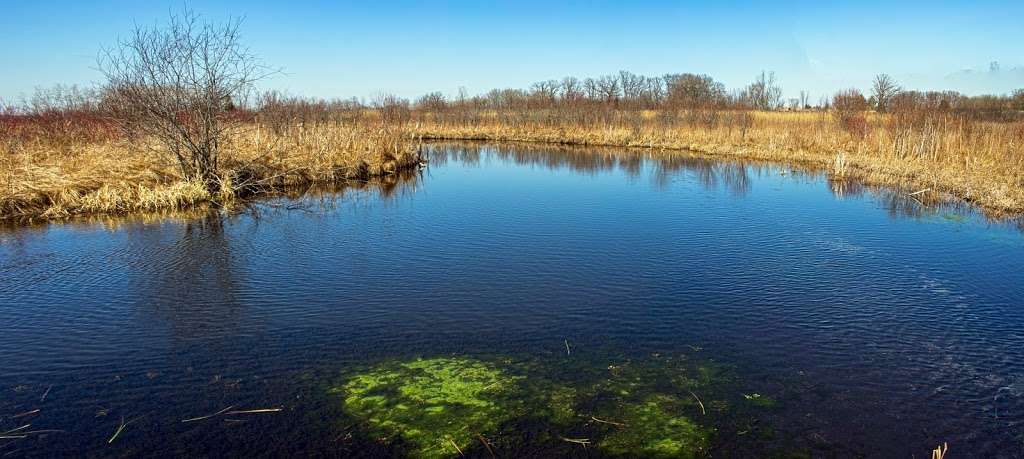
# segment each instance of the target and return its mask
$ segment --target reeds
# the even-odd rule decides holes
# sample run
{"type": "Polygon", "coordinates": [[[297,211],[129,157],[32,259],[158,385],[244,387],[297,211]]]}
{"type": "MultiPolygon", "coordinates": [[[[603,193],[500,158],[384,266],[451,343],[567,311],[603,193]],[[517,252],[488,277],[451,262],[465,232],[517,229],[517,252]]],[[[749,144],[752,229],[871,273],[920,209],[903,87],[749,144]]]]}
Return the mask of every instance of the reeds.
{"type": "Polygon", "coordinates": [[[1000,215],[1024,213],[1024,122],[974,121],[949,114],[928,113],[912,116],[869,113],[864,118],[864,125],[855,130],[848,129],[827,111],[781,112],[711,111],[608,111],[583,114],[553,110],[495,111],[490,110],[456,116],[432,113],[418,113],[413,124],[415,135],[427,139],[520,141],[603,146],[644,147],[671,150],[689,150],[716,156],[794,163],[827,171],[841,177],[855,179],[867,184],[898,186],[917,190],[926,188],[950,194],[981,206],[987,213],[1000,215]]]}
{"type": "Polygon", "coordinates": [[[219,176],[221,181],[220,192],[212,192],[201,182],[184,179],[170,156],[163,154],[144,139],[125,139],[112,130],[104,135],[86,136],[73,129],[68,135],[55,135],[49,127],[32,125],[31,119],[8,123],[8,129],[0,132],[0,219],[51,219],[77,216],[193,208],[212,203],[220,203],[295,186],[361,180],[388,175],[416,166],[420,160],[412,135],[405,126],[375,122],[342,123],[334,122],[289,124],[270,129],[258,123],[247,123],[230,135],[224,145],[219,176]]]}

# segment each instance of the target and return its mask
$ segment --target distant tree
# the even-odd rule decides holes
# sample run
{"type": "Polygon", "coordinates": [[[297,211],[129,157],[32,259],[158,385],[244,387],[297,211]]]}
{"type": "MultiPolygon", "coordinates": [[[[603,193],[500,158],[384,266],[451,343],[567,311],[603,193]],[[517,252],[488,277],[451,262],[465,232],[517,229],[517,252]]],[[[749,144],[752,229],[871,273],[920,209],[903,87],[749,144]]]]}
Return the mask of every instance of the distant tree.
{"type": "Polygon", "coordinates": [[[535,83],[531,86],[531,95],[535,102],[541,107],[551,107],[555,105],[558,95],[560,84],[557,80],[548,80],[535,83]]]}
{"type": "Polygon", "coordinates": [[[760,75],[744,90],[744,99],[754,108],[761,110],[772,110],[778,108],[782,105],[782,89],[776,80],[775,73],[762,71],[760,75]]]}
{"type": "Polygon", "coordinates": [[[583,86],[579,79],[572,77],[566,77],[561,80],[560,95],[562,100],[568,104],[573,105],[579,101],[584,97],[583,86]]]}
{"type": "Polygon", "coordinates": [[[620,86],[619,79],[613,75],[607,75],[598,78],[596,81],[597,90],[599,95],[605,103],[613,104],[617,102],[620,96],[620,86]]]}
{"type": "Polygon", "coordinates": [[[1012,100],[1011,104],[1015,110],[1024,110],[1024,88],[1015,90],[1012,94],[1012,100]]]}
{"type": "Polygon", "coordinates": [[[420,97],[415,104],[416,108],[436,112],[444,111],[448,106],[447,100],[441,92],[431,92],[420,97]]]}
{"type": "Polygon", "coordinates": [[[229,116],[229,109],[237,101],[245,100],[257,81],[271,73],[241,42],[239,30],[242,21],[234,18],[223,24],[201,23],[198,15],[187,9],[179,14],[172,13],[166,25],[149,28],[138,27],[125,39],[120,40],[115,47],[102,50],[97,65],[106,78],[105,104],[126,131],[151,137],[158,140],[176,158],[183,176],[203,181],[211,191],[219,190],[218,163],[220,148],[229,130],[239,122],[237,117],[229,116]]]}
{"type": "Polygon", "coordinates": [[[726,97],[726,91],[723,84],[715,81],[712,77],[705,75],[688,74],[674,74],[666,75],[662,78],[666,83],[667,101],[668,105],[674,108],[683,108],[687,109],[716,107],[724,104],[726,97]]]}
{"type": "Polygon", "coordinates": [[[899,93],[900,89],[898,85],[893,78],[886,74],[880,74],[875,77],[872,87],[871,96],[874,101],[874,106],[877,111],[882,112],[887,112],[890,108],[891,101],[894,96],[899,93]]]}

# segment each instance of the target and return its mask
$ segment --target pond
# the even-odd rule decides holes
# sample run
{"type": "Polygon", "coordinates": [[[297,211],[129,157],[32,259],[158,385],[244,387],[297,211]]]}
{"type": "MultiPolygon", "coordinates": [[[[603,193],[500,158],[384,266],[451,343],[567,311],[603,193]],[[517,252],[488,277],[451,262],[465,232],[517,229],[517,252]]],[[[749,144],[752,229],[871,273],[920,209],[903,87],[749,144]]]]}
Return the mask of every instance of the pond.
{"type": "Polygon", "coordinates": [[[823,174],[776,165],[715,161],[685,154],[522,145],[434,144],[427,147],[429,167],[383,184],[270,198],[239,211],[97,220],[0,229],[0,456],[209,456],[286,455],[454,457],[603,457],[842,456],[926,457],[943,442],[954,456],[1024,456],[1024,238],[1019,224],[989,221],[966,206],[830,180],[823,174]]]}

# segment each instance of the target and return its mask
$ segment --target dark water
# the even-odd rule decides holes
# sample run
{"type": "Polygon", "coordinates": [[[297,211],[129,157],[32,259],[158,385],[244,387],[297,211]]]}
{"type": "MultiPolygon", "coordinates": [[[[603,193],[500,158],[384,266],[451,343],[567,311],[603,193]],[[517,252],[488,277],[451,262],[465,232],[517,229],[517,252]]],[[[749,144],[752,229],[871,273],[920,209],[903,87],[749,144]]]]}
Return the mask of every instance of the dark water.
{"type": "MultiPolygon", "coordinates": [[[[530,147],[438,146],[423,174],[384,186],[271,200],[240,213],[63,224],[0,230],[0,433],[32,424],[19,432],[56,430],[0,439],[0,456],[215,456],[280,455],[373,456],[401,453],[346,422],[339,398],[327,392],[347,370],[391,359],[444,356],[536,361],[569,379],[581,366],[633,361],[658,366],[658,356],[680,356],[727,367],[737,381],[717,394],[729,401],[756,392],[779,402],[769,409],[694,418],[716,429],[711,456],[778,455],[928,457],[935,446],[948,441],[951,457],[1022,457],[1024,449],[1024,235],[1013,224],[988,222],[968,209],[924,204],[901,194],[828,181],[822,176],[777,167],[638,153],[530,147]],[[279,412],[180,422],[226,408],[282,408],[279,412]],[[751,422],[770,435],[744,435],[751,422]]],[[[601,449],[564,442],[531,445],[528,441],[497,452],[500,456],[602,455],[601,449]]],[[[466,454],[490,457],[477,447],[466,454]]]]}

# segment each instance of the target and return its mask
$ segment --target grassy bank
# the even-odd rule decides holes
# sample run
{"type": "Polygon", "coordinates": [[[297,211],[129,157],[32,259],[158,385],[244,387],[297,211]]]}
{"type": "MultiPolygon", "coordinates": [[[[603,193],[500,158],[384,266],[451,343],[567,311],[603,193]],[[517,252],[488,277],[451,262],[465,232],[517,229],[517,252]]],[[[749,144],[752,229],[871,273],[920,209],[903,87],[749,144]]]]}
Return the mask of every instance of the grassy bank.
{"type": "Polygon", "coordinates": [[[377,123],[313,123],[273,128],[253,123],[243,125],[229,135],[223,145],[220,166],[221,192],[211,192],[204,184],[182,178],[175,161],[146,139],[127,139],[94,125],[80,122],[60,131],[47,124],[43,130],[37,120],[9,123],[0,140],[0,219],[51,219],[77,216],[193,208],[201,205],[229,203],[239,198],[269,193],[301,186],[359,181],[393,174],[417,166],[419,158],[411,133],[404,127],[377,123]]]}
{"type": "Polygon", "coordinates": [[[968,122],[961,118],[934,116],[900,120],[893,115],[870,114],[853,125],[839,123],[835,114],[823,112],[714,112],[673,114],[670,118],[656,111],[615,112],[603,114],[600,120],[572,119],[560,112],[528,111],[509,113],[491,111],[469,114],[420,113],[414,128],[415,135],[426,139],[516,141],[689,150],[716,156],[794,163],[827,170],[834,176],[859,180],[869,184],[893,186],[936,193],[947,193],[975,204],[991,215],[1005,216],[1024,212],[1024,123],[968,122]]]}

